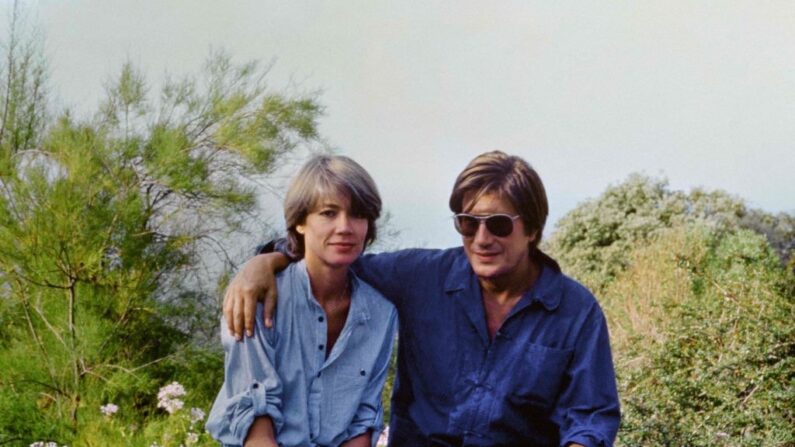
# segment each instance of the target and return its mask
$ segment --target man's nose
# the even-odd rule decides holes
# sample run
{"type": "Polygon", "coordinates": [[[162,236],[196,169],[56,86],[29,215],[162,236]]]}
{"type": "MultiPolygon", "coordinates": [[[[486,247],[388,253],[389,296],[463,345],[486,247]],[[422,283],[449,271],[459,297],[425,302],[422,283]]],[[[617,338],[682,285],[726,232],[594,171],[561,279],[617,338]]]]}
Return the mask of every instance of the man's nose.
{"type": "Polygon", "coordinates": [[[490,244],[493,240],[494,237],[487,229],[484,221],[478,221],[478,228],[474,236],[474,243],[481,245],[486,245],[490,244]]]}

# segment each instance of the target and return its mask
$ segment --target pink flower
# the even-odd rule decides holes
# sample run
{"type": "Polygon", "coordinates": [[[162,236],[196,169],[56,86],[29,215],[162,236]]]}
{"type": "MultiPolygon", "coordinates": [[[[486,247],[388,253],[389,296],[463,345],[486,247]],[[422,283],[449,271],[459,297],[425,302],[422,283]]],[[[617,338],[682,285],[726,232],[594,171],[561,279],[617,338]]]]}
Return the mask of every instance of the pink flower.
{"type": "Polygon", "coordinates": [[[109,417],[116,413],[119,409],[120,408],[116,405],[112,403],[107,404],[99,407],[102,414],[109,417]]]}
{"type": "Polygon", "coordinates": [[[184,402],[177,398],[186,395],[184,387],[177,382],[172,382],[171,384],[161,387],[158,393],[158,408],[163,408],[170,414],[172,414],[180,409],[184,407],[184,402]]]}

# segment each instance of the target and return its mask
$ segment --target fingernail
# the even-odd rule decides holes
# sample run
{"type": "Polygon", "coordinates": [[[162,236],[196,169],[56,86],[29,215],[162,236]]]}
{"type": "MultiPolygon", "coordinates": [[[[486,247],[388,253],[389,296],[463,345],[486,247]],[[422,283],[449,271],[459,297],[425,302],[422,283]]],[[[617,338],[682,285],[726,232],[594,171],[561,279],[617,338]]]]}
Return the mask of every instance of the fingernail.
{"type": "Polygon", "coordinates": [[[267,327],[271,327],[273,323],[271,318],[267,318],[265,322],[265,323],[267,327]]]}
{"type": "Polygon", "coordinates": [[[248,337],[252,337],[253,336],[253,332],[251,330],[247,330],[246,333],[248,337]]]}
{"type": "Polygon", "coordinates": [[[235,339],[238,341],[240,341],[242,338],[240,334],[241,333],[235,333],[234,336],[235,334],[235,339]]]}

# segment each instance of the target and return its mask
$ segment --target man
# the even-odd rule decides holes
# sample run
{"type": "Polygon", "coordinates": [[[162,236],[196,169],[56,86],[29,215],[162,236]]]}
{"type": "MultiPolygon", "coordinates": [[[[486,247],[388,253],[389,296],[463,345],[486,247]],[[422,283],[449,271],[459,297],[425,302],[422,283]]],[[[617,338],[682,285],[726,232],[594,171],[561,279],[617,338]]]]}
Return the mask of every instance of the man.
{"type": "MultiPolygon", "coordinates": [[[[462,236],[463,247],[444,250],[410,250],[363,256],[354,266],[357,273],[396,305],[399,317],[398,369],[394,389],[390,427],[390,446],[612,446],[619,425],[620,413],[606,323],[596,299],[581,285],[562,274],[556,262],[538,249],[548,212],[545,190],[536,172],[523,159],[496,151],[477,156],[457,178],[448,204],[455,215],[455,227],[462,236]]],[[[232,330],[239,338],[244,321],[249,335],[257,296],[274,293],[272,271],[285,266],[288,259],[280,253],[253,257],[229,286],[223,309],[232,330]]]]}

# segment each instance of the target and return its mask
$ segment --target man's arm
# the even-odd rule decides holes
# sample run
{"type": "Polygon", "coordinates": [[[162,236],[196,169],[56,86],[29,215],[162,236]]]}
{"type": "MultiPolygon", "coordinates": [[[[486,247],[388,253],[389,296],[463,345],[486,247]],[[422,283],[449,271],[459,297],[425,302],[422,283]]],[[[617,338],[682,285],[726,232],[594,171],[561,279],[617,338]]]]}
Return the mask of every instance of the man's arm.
{"type": "Polygon", "coordinates": [[[242,338],[243,327],[248,337],[252,337],[254,329],[255,312],[258,301],[264,301],[264,325],[268,328],[272,328],[272,317],[276,302],[277,292],[275,274],[288,266],[290,261],[288,257],[278,252],[256,255],[246,262],[228,285],[224,298],[223,313],[230,332],[239,342],[242,338]]]}
{"type": "Polygon", "coordinates": [[[568,385],[562,392],[555,411],[558,419],[566,422],[568,427],[561,435],[561,440],[567,445],[594,447],[599,446],[612,447],[620,422],[619,402],[606,322],[602,311],[595,303],[578,337],[573,358],[568,369],[569,379],[568,385]]]}
{"type": "MultiPolygon", "coordinates": [[[[243,330],[249,338],[253,334],[256,303],[260,301],[264,303],[264,323],[267,328],[272,327],[272,315],[276,305],[277,295],[275,273],[284,269],[291,261],[290,257],[278,251],[256,255],[246,262],[227,287],[223,305],[223,312],[231,333],[238,341],[242,339],[243,330]]],[[[426,249],[408,249],[389,253],[369,254],[361,256],[352,266],[357,275],[368,283],[399,307],[402,296],[407,292],[406,284],[414,284],[415,288],[422,288],[426,285],[416,283],[419,277],[436,281],[440,263],[444,261],[447,251],[426,249]]],[[[270,250],[281,250],[286,248],[280,243],[270,243],[265,246],[270,250]]]]}

